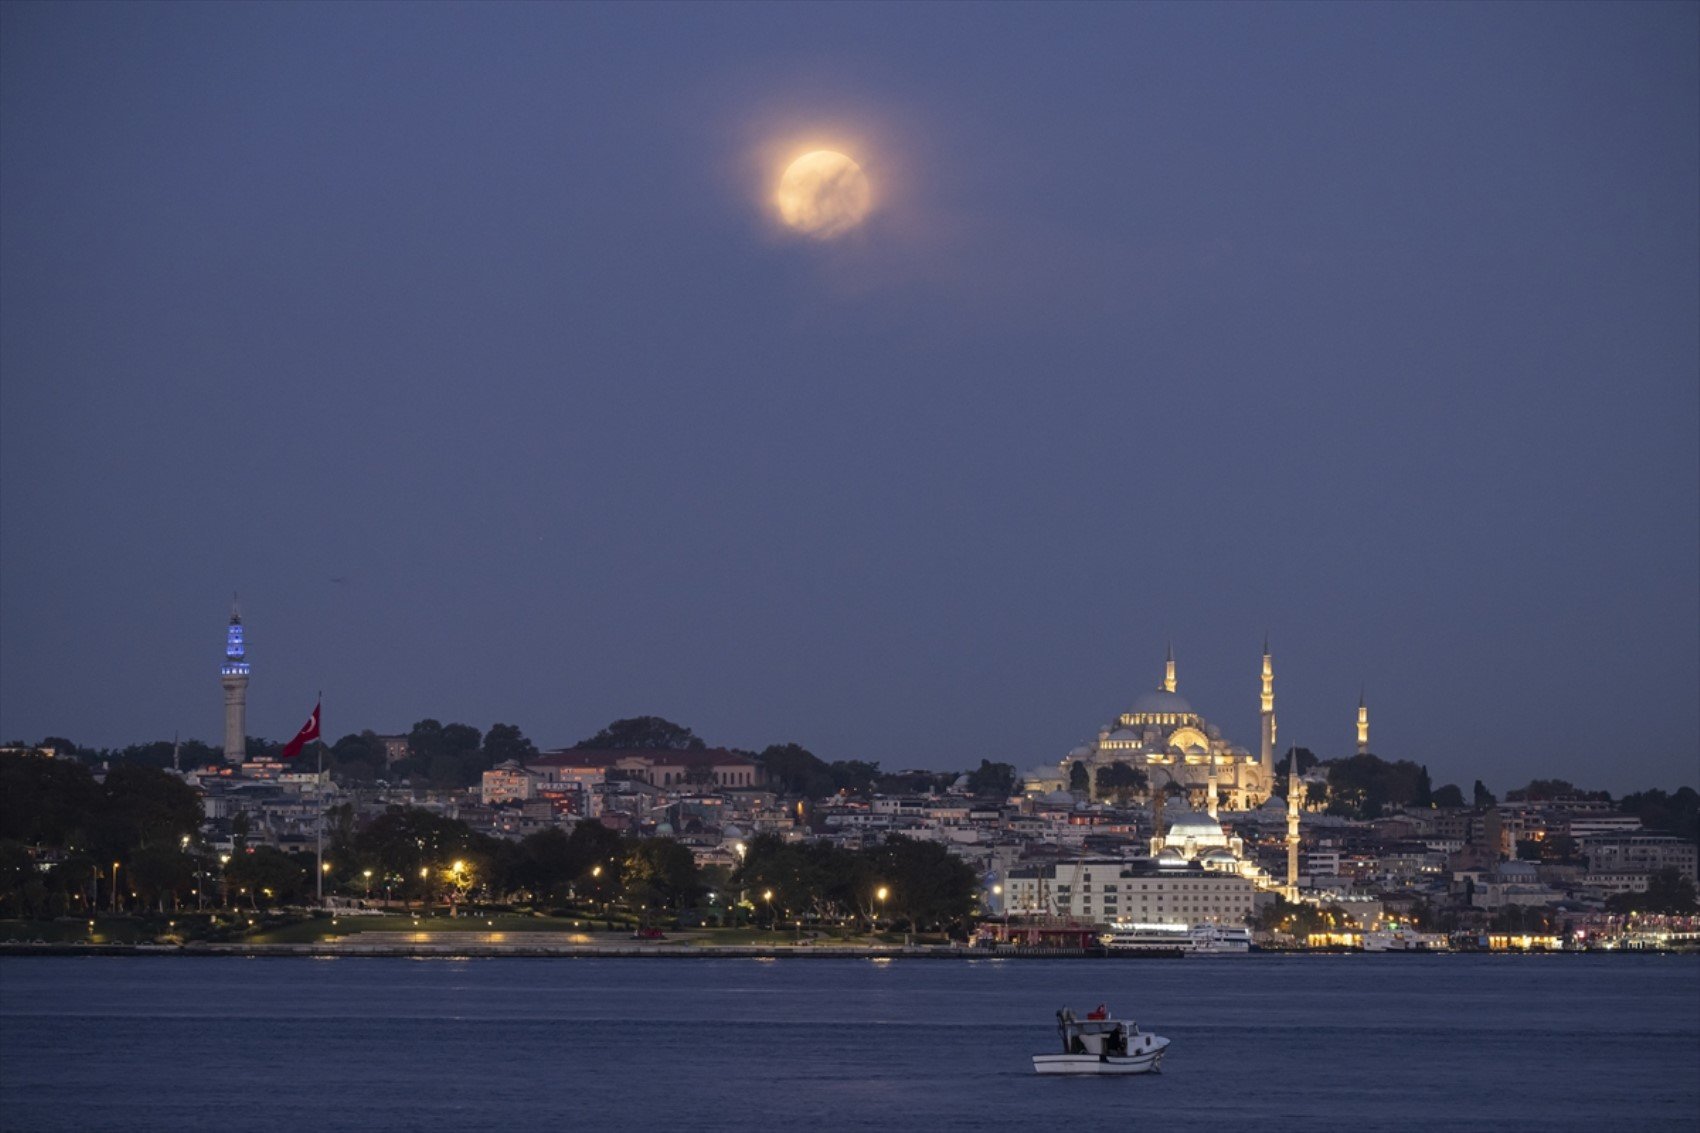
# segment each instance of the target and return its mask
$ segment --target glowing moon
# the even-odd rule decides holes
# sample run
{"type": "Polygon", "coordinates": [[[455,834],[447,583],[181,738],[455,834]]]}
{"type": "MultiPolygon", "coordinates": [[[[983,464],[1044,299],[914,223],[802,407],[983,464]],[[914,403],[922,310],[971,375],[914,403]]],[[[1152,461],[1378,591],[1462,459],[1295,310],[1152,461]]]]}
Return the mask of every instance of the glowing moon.
{"type": "Polygon", "coordinates": [[[819,239],[832,239],[861,223],[871,209],[872,194],[869,182],[861,167],[847,155],[832,150],[815,150],[796,158],[782,173],[775,199],[782,222],[794,230],[819,239]]]}

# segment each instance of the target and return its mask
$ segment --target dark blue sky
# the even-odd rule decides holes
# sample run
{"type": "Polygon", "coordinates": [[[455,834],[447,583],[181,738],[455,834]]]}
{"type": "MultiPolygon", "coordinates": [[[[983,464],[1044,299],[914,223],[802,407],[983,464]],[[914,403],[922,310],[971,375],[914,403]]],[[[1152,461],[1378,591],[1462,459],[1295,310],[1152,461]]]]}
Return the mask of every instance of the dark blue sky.
{"type": "Polygon", "coordinates": [[[324,688],[326,731],[401,731],[421,717],[518,724],[543,746],[573,743],[617,716],[661,713],[729,746],[797,740],[824,756],[933,767],[1053,761],[1155,683],[1172,639],[1183,693],[1238,743],[1255,746],[1258,650],[1267,629],[1275,651],[1281,740],[1348,755],[1359,686],[1368,689],[1375,751],[1502,789],[1551,774],[1616,790],[1695,781],[1700,769],[1700,8],[1693,4],[888,6],[10,5],[0,15],[0,735],[106,744],[220,733],[217,669],[231,590],[240,591],[251,643],[250,731],[284,738],[324,688]],[[781,236],[766,198],[786,157],[824,142],[863,162],[880,204],[865,226],[830,244],[781,236]]]}

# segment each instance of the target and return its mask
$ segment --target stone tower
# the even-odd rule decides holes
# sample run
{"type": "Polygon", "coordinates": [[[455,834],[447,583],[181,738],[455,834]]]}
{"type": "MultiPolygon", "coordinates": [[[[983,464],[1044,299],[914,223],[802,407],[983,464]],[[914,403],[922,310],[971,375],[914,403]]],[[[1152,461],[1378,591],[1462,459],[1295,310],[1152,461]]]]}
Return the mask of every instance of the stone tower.
{"type": "Polygon", "coordinates": [[[1172,648],[1172,644],[1168,645],[1165,667],[1165,676],[1161,687],[1164,692],[1175,693],[1177,688],[1176,673],[1176,667],[1172,648]]]}
{"type": "Polygon", "coordinates": [[[246,741],[245,716],[245,702],[250,668],[245,659],[244,628],[234,601],[228,625],[225,650],[225,660],[221,668],[221,683],[224,693],[225,716],[224,725],[224,757],[227,763],[240,764],[245,759],[246,741]]]}

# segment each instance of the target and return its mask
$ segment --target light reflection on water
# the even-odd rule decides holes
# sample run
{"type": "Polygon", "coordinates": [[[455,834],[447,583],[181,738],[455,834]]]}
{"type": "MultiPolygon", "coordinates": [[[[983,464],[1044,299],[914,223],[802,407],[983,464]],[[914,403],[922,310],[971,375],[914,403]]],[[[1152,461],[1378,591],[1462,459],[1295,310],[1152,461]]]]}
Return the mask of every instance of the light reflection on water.
{"type": "Polygon", "coordinates": [[[743,1129],[804,1123],[826,1129],[1118,1128],[1158,1120],[1169,1131],[1319,1127],[1360,1130],[1475,1128],[1594,1130],[1602,1125],[1691,1130],[1700,1124],[1700,957],[1255,956],[1194,961],[791,959],[281,959],[114,957],[0,959],[0,1130],[418,1130],[537,1127],[743,1129]],[[1056,1008],[1088,1009],[1101,1001],[1175,1042],[1161,1076],[1114,1080],[1039,1079],[1028,1057],[1050,1048],[1056,1008]],[[1577,1052],[1587,1052],[1587,1073],[1574,1073],[1577,1052]]]}

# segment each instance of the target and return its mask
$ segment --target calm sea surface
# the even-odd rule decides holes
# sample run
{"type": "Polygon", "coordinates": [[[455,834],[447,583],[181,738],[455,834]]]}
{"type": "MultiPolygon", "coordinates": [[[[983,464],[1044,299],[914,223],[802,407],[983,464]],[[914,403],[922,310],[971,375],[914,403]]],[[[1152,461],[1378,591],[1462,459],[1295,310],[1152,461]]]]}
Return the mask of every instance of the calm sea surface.
{"type": "Polygon", "coordinates": [[[1226,1130],[1328,1128],[1347,1130],[1695,1130],[1700,1127],[1700,958],[1648,956],[1349,956],[1193,958],[1181,961],[938,961],[796,960],[0,958],[0,1129],[100,1131],[592,1129],[1097,1129],[1226,1130]],[[1175,1041],[1161,1075],[1115,1080],[1037,1078],[1027,1058],[1052,1048],[1056,1008],[1089,1009],[1100,1001],[1175,1041]]]}

